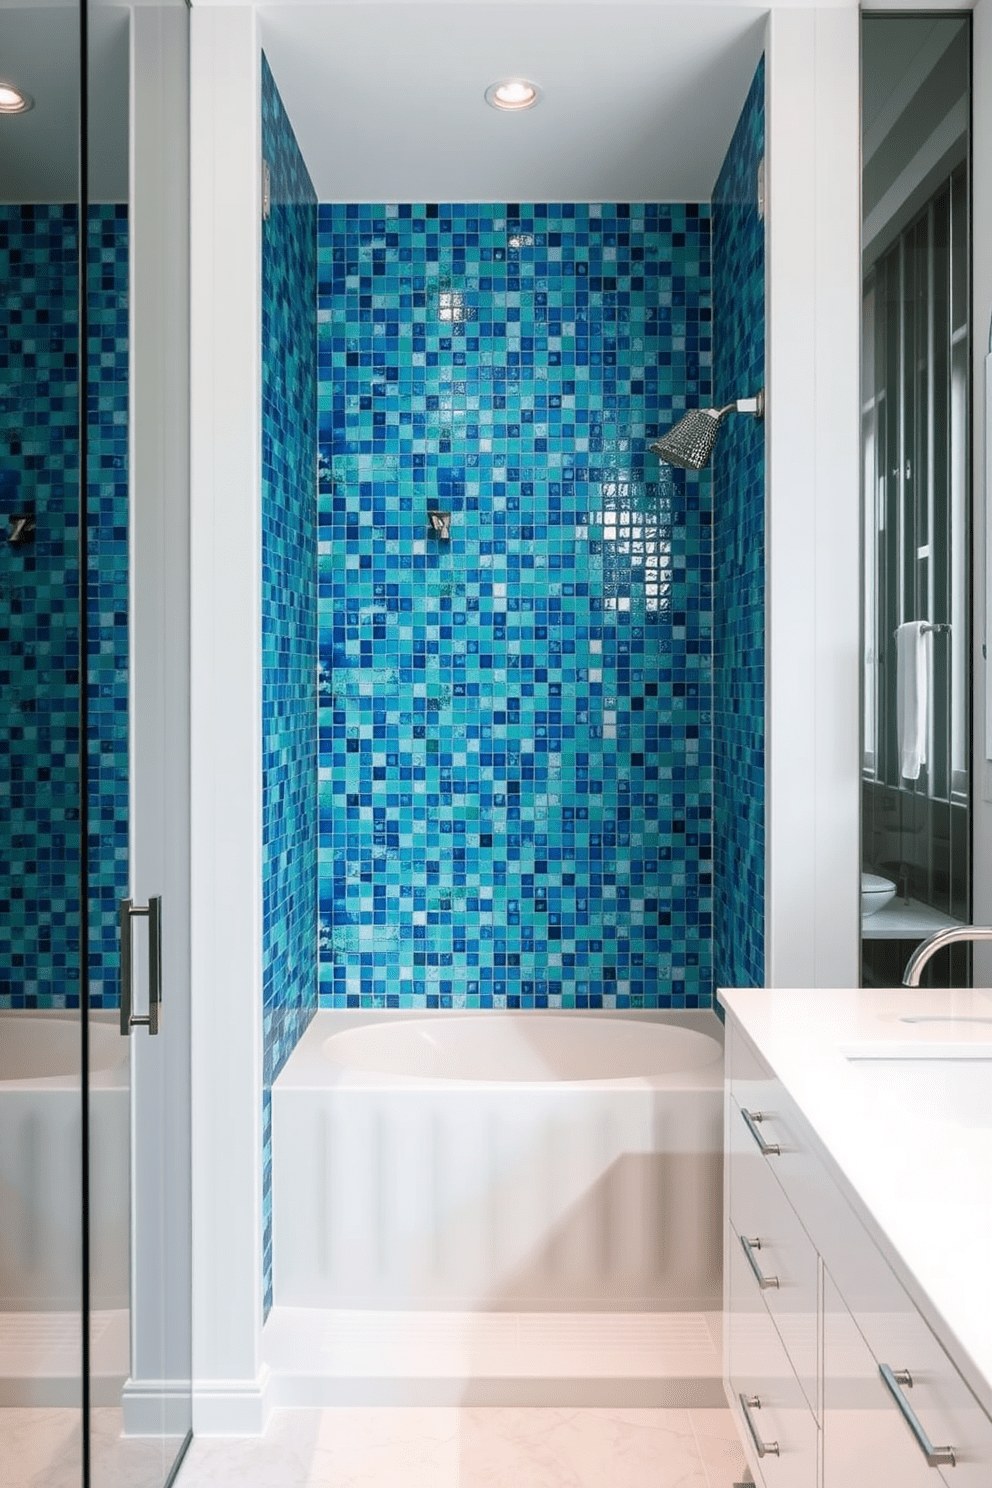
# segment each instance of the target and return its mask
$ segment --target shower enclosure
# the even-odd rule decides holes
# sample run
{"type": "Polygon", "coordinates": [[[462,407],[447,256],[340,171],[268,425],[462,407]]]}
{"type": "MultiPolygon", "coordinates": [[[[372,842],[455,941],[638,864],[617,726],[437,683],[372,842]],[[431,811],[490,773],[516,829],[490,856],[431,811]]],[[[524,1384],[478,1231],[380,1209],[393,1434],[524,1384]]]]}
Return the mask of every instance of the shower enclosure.
{"type": "MultiPolygon", "coordinates": [[[[896,891],[891,903],[862,919],[862,980],[868,985],[897,985],[911,948],[935,930],[971,919],[970,726],[970,293],[970,21],[967,17],[874,15],[863,20],[863,319],[862,424],[864,516],[862,818],[863,869],[888,879],[896,891]],[[897,665],[897,629],[922,621],[923,683],[916,709],[900,712],[900,689],[906,687],[905,658],[897,665]],[[899,749],[914,725],[922,742],[922,761],[899,749]]],[[[934,985],[968,985],[970,953],[963,945],[943,953],[928,970],[934,985]]]]}
{"type": "MultiPolygon", "coordinates": [[[[129,7],[92,0],[0,8],[0,79],[26,95],[20,111],[0,112],[0,309],[5,353],[0,371],[0,993],[0,1458],[36,1485],[120,1483],[156,1488],[172,1479],[190,1424],[188,914],[183,807],[187,725],[183,697],[186,474],[187,8],[184,0],[129,7]],[[142,1023],[149,987],[135,973],[134,1030],[122,1036],[120,900],[143,907],[150,896],[162,902],[163,1019],[155,1037],[142,1023]]],[[[144,921],[135,921],[135,965],[150,963],[144,921]]]]}

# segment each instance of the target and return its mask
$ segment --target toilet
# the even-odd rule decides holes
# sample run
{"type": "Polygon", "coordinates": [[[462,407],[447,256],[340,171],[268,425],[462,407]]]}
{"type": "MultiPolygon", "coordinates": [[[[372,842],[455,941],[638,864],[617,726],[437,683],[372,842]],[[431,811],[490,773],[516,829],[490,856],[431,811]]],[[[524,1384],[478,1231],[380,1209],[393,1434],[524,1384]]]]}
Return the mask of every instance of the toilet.
{"type": "Polygon", "coordinates": [[[876,913],[892,900],[896,893],[896,885],[890,880],[877,874],[862,872],[861,879],[861,907],[863,916],[869,916],[876,913]]]}

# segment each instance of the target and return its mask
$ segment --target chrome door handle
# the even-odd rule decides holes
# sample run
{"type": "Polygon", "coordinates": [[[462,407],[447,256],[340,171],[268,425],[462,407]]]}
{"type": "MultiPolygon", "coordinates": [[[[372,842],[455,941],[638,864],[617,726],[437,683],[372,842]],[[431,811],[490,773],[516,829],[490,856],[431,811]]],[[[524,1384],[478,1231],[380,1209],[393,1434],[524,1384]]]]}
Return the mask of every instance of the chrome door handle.
{"type": "Polygon", "coordinates": [[[880,1376],[910,1429],[929,1467],[956,1464],[956,1452],[951,1446],[933,1447],[925,1430],[905,1396],[901,1387],[911,1388],[913,1383],[911,1373],[907,1370],[893,1370],[884,1363],[879,1365],[880,1376]]]}
{"type": "Polygon", "coordinates": [[[744,1236],[740,1236],[740,1242],[760,1289],[779,1288],[780,1284],[777,1277],[763,1275],[753,1251],[762,1249],[760,1239],[750,1240],[744,1236]]]}
{"type": "Polygon", "coordinates": [[[763,1155],[781,1155],[781,1149],[778,1143],[766,1143],[756,1124],[766,1120],[765,1114],[761,1112],[750,1112],[745,1108],[741,1108],[741,1114],[744,1121],[763,1155]]]}
{"type": "Polygon", "coordinates": [[[150,897],[147,906],[136,906],[132,899],[122,899],[119,906],[121,958],[120,1031],[123,1036],[128,1036],[134,1027],[147,1027],[150,1035],[157,1035],[160,1027],[162,986],[162,973],[161,896],[150,897]],[[148,952],[148,972],[149,1010],[147,1015],[133,1014],[133,969],[131,923],[137,917],[147,917],[149,921],[148,952]]]}
{"type": "Polygon", "coordinates": [[[761,1402],[759,1396],[748,1396],[741,1392],[738,1397],[742,1411],[756,1451],[759,1458],[769,1455],[780,1456],[780,1449],[777,1441],[765,1443],[759,1435],[751,1414],[751,1409],[761,1409],[761,1402]]]}

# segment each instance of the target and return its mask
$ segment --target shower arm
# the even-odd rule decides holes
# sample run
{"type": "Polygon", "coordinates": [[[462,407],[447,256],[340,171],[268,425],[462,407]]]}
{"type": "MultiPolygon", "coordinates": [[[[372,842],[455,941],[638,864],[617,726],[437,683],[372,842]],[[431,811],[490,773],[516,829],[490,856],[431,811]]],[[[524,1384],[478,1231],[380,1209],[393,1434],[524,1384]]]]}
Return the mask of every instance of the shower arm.
{"type": "Polygon", "coordinates": [[[764,418],[765,408],[765,400],[764,391],[760,390],[755,397],[740,399],[729,405],[729,411],[735,411],[741,413],[749,413],[760,420],[764,418]]]}
{"type": "Polygon", "coordinates": [[[738,399],[720,408],[706,411],[720,423],[732,412],[743,413],[749,413],[760,420],[764,418],[765,406],[765,399],[763,389],[754,397],[738,399]]]}

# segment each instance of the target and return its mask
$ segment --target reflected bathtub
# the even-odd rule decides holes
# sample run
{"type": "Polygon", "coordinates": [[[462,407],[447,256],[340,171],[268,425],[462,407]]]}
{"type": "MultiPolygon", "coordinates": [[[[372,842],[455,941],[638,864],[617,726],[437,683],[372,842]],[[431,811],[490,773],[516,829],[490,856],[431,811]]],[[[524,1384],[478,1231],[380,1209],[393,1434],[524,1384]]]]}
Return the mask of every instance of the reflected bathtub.
{"type": "Polygon", "coordinates": [[[504,1310],[709,1311],[721,1307],[722,1122],[723,1028],[713,1013],[341,1012],[318,1012],[273,1087],[273,1278],[276,1305],[308,1307],[504,1310]]]}
{"type": "MultiPolygon", "coordinates": [[[[0,1015],[0,1310],[13,1312],[70,1311],[79,1307],[81,1295],[81,1119],[79,1015],[73,1013],[2,1011],[0,1015]]],[[[90,1169],[91,1301],[95,1309],[126,1307],[129,1279],[128,1196],[129,1168],[128,1042],[119,1035],[116,1014],[94,1015],[90,1022],[90,1169]]]]}

